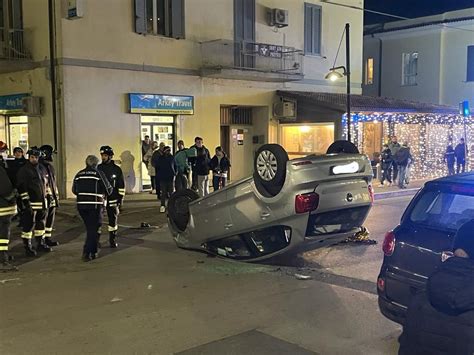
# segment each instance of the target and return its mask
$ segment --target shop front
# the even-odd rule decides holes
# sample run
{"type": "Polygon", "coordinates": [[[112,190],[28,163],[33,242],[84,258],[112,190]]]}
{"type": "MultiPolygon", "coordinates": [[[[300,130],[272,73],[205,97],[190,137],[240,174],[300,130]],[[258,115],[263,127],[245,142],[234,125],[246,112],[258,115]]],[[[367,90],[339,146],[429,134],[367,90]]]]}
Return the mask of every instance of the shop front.
{"type": "Polygon", "coordinates": [[[23,112],[23,98],[28,97],[28,94],[17,94],[13,95],[0,96],[0,141],[6,142],[10,149],[10,155],[14,147],[21,147],[26,152],[28,148],[28,116],[25,116],[23,112]]]}
{"type": "MultiPolygon", "coordinates": [[[[173,153],[176,151],[179,122],[178,118],[183,115],[194,115],[194,97],[190,96],[151,94],[145,94],[129,93],[129,113],[140,114],[140,131],[138,135],[142,142],[147,135],[151,141],[156,141],[158,144],[163,143],[167,146],[171,147],[173,153]]],[[[151,180],[148,171],[147,166],[144,162],[141,166],[141,182],[142,190],[146,190],[151,188],[151,180]]]]}

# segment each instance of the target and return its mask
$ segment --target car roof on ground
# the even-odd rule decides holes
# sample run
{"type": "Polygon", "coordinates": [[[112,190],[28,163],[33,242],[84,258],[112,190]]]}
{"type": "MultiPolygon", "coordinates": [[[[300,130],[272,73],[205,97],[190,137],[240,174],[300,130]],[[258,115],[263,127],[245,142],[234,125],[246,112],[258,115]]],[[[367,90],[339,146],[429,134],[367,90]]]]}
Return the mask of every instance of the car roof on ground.
{"type": "Polygon", "coordinates": [[[471,173],[467,173],[456,175],[441,178],[431,181],[431,183],[436,183],[459,184],[463,184],[474,185],[474,172],[469,172],[471,173]]]}

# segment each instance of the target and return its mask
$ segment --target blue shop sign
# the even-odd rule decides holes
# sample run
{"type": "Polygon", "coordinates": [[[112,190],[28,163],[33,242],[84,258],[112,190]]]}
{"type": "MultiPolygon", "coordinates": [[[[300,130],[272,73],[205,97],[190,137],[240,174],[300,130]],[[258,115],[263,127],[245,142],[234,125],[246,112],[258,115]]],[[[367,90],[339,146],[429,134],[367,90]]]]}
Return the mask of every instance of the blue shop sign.
{"type": "Polygon", "coordinates": [[[30,96],[29,94],[14,94],[16,95],[12,95],[0,96],[0,114],[12,114],[23,113],[23,98],[30,96]]]}
{"type": "Polygon", "coordinates": [[[190,115],[194,114],[194,96],[188,96],[163,95],[155,94],[138,94],[130,93],[129,95],[130,113],[160,114],[175,114],[190,115]]]}

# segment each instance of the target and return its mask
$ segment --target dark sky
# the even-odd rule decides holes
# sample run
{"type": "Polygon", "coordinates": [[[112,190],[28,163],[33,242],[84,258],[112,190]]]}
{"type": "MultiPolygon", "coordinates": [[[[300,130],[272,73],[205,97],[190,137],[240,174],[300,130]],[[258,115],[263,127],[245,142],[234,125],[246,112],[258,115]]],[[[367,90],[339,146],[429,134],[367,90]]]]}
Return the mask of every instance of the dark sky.
{"type": "MultiPolygon", "coordinates": [[[[368,9],[392,14],[409,18],[428,16],[450,11],[472,7],[474,7],[474,0],[365,0],[365,8],[368,9]]],[[[366,12],[365,15],[365,25],[370,24],[394,21],[398,19],[384,16],[380,16],[366,12]]]]}

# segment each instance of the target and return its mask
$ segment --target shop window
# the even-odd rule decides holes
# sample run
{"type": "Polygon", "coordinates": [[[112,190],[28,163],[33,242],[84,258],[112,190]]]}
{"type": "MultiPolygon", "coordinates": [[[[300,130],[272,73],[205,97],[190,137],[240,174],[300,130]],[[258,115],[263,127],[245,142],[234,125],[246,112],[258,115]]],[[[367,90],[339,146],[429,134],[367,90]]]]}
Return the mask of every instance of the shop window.
{"type": "Polygon", "coordinates": [[[184,0],[135,0],[135,32],[142,34],[147,34],[160,35],[179,39],[184,38],[185,33],[184,18],[184,0]]]}
{"type": "Polygon", "coordinates": [[[12,116],[8,118],[8,133],[9,139],[8,139],[11,150],[15,147],[21,147],[26,153],[28,146],[28,116],[12,116]]]}
{"type": "Polygon", "coordinates": [[[365,72],[365,84],[367,85],[371,85],[373,84],[374,76],[374,59],[372,58],[368,58],[366,63],[365,72]]]}
{"type": "Polygon", "coordinates": [[[467,66],[467,81],[469,82],[473,82],[474,80],[474,45],[470,45],[472,46],[468,46],[467,66]]]}
{"type": "Polygon", "coordinates": [[[321,7],[313,4],[305,3],[305,7],[304,14],[305,17],[304,22],[304,44],[305,54],[312,55],[321,55],[321,7]]]}
{"type": "Polygon", "coordinates": [[[281,125],[281,144],[288,153],[291,159],[302,157],[313,154],[322,154],[326,153],[327,149],[334,141],[334,123],[328,124],[310,124],[306,125],[302,124],[286,125],[281,125]]]}
{"type": "Polygon", "coordinates": [[[417,51],[412,53],[402,53],[402,86],[412,86],[417,84],[418,62],[418,55],[417,51]]]}

